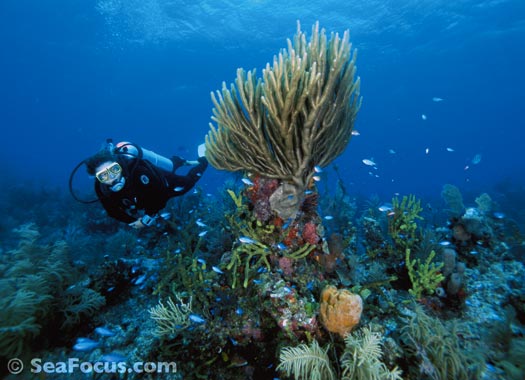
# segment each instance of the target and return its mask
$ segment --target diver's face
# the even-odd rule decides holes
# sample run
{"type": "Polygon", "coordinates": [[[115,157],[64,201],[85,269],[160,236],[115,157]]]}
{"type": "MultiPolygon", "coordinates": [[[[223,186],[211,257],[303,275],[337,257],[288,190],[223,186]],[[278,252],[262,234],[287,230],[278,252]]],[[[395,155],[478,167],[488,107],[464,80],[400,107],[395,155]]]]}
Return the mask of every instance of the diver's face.
{"type": "Polygon", "coordinates": [[[108,161],[99,165],[96,169],[96,177],[98,181],[102,183],[110,186],[120,180],[122,176],[122,169],[118,162],[112,161],[108,161]]]}

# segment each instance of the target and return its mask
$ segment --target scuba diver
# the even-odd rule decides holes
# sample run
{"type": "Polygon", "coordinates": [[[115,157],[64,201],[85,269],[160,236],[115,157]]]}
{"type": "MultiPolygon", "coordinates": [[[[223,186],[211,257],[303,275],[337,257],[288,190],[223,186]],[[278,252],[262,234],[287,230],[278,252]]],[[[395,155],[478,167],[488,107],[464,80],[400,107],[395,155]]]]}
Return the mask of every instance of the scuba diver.
{"type": "Polygon", "coordinates": [[[84,203],[91,203],[100,200],[104,208],[110,217],[126,223],[130,226],[137,229],[152,225],[159,217],[158,213],[165,207],[168,200],[174,197],[183,195],[189,191],[201,177],[209,164],[204,155],[204,143],[199,148],[199,157],[197,161],[188,161],[176,155],[169,159],[130,142],[121,142],[115,145],[108,139],[105,147],[95,154],[78,164],[71,174],[69,182],[70,191],[75,199],[84,203]],[[89,175],[95,176],[95,190],[98,199],[87,201],[78,198],[72,190],[72,182],[74,174],[82,164],[85,164],[89,175]],[[174,172],[183,165],[195,166],[185,175],[179,175],[174,172]]]}

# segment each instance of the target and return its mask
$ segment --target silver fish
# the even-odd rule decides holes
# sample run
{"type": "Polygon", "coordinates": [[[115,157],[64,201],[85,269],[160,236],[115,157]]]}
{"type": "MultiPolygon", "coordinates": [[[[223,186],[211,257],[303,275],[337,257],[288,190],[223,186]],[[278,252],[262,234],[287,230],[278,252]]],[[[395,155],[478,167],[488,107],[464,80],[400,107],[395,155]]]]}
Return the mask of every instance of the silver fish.
{"type": "Polygon", "coordinates": [[[247,178],[243,178],[242,181],[245,184],[249,186],[253,186],[254,184],[251,180],[247,178]]]}
{"type": "Polygon", "coordinates": [[[242,243],[247,244],[252,244],[257,243],[257,241],[251,238],[246,236],[242,236],[241,238],[240,236],[238,240],[242,243]]]}

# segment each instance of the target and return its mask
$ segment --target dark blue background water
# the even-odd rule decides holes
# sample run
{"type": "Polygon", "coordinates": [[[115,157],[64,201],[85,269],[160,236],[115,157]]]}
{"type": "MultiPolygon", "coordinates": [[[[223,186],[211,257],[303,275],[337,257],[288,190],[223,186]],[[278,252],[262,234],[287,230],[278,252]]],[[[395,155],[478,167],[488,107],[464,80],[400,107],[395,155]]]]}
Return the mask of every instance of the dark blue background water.
{"type": "MultiPolygon", "coordinates": [[[[212,107],[210,92],[220,89],[222,81],[233,82],[237,67],[261,70],[295,33],[297,19],[308,33],[316,20],[329,31],[351,30],[352,42],[358,49],[358,73],[362,79],[363,105],[355,128],[362,134],[353,138],[344,154],[336,161],[348,188],[352,193],[378,194],[388,199],[396,192],[438,197],[443,183],[455,184],[465,192],[491,192],[495,185],[508,178],[523,185],[525,172],[523,103],[525,83],[525,2],[521,0],[451,1],[445,0],[339,1],[207,1],[101,0],[97,2],[74,0],[3,0],[0,4],[0,106],[2,181],[21,184],[27,180],[66,189],[68,177],[75,164],[99,149],[105,139],[130,140],[166,156],[176,154],[192,159],[208,130],[212,107]],[[377,165],[377,171],[361,163],[363,158],[373,158],[377,165]],[[478,165],[471,162],[477,153],[483,157],[478,165]],[[445,99],[439,103],[433,97],[445,99]]],[[[201,183],[209,193],[231,175],[210,168],[201,183]]],[[[328,184],[336,180],[331,167],[326,169],[328,184]]]]}

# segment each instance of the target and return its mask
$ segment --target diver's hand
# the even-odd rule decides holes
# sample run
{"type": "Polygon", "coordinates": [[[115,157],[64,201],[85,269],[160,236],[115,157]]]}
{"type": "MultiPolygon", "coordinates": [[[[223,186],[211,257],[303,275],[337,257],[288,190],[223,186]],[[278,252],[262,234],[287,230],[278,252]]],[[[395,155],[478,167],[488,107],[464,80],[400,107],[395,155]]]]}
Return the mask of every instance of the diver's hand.
{"type": "Polygon", "coordinates": [[[131,228],[138,229],[144,228],[146,226],[142,223],[141,219],[139,219],[134,222],[128,224],[131,228]]]}
{"type": "Polygon", "coordinates": [[[142,218],[138,219],[134,222],[130,223],[129,226],[135,229],[140,229],[146,227],[148,227],[154,224],[157,218],[157,215],[153,216],[153,217],[146,214],[142,218]]]}

